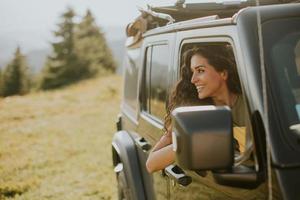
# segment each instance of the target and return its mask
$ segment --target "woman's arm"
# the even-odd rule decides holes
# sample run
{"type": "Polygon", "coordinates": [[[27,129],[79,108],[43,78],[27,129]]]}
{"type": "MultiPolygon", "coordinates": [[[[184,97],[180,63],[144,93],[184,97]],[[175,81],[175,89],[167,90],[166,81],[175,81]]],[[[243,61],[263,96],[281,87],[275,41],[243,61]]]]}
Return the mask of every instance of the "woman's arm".
{"type": "Polygon", "coordinates": [[[154,147],[150,153],[147,160],[146,165],[146,167],[149,173],[150,173],[163,169],[167,166],[173,163],[175,158],[175,152],[173,151],[171,135],[171,134],[166,133],[168,134],[163,135],[156,145],[154,147]]]}

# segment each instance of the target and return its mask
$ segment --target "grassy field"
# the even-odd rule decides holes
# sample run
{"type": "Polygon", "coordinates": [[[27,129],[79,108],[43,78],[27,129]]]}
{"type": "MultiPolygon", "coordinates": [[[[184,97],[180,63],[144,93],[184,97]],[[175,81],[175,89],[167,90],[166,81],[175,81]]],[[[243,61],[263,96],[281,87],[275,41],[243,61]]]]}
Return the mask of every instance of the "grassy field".
{"type": "Polygon", "coordinates": [[[52,199],[58,200],[79,199],[116,199],[116,183],[111,160],[111,148],[110,144],[115,127],[115,121],[119,108],[121,84],[121,77],[114,75],[107,77],[84,81],[78,84],[59,90],[35,93],[25,96],[18,96],[0,99],[0,199],[24,199],[29,200],[52,199]]]}

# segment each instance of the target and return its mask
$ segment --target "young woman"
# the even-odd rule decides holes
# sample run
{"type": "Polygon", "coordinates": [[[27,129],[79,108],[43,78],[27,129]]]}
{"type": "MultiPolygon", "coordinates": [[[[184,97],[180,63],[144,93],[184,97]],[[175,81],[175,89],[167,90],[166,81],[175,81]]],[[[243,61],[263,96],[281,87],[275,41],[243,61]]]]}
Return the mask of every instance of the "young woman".
{"type": "Polygon", "coordinates": [[[168,107],[164,125],[165,129],[165,133],[154,147],[150,153],[146,164],[147,170],[151,173],[162,169],[174,162],[175,157],[175,153],[172,149],[171,126],[171,111],[176,107],[188,105],[227,105],[231,108],[233,117],[233,124],[237,126],[245,126],[245,113],[240,84],[237,73],[232,50],[229,45],[214,45],[197,47],[186,51],[183,56],[183,64],[181,67],[181,75],[180,79],[176,85],[175,89],[170,97],[170,103],[168,107]]]}

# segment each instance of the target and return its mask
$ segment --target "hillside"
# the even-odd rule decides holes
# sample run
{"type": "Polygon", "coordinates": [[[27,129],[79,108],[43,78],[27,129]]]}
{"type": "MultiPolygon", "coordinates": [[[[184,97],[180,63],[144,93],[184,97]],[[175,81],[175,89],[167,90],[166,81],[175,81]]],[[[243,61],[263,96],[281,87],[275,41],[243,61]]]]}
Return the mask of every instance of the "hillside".
{"type": "Polygon", "coordinates": [[[78,84],[59,90],[35,93],[25,96],[17,96],[0,99],[0,121],[0,199],[28,199],[32,200],[47,199],[63,200],[70,199],[116,199],[116,183],[111,160],[111,142],[113,133],[115,129],[115,121],[119,108],[121,81],[121,77],[115,75],[84,81],[78,84]]]}

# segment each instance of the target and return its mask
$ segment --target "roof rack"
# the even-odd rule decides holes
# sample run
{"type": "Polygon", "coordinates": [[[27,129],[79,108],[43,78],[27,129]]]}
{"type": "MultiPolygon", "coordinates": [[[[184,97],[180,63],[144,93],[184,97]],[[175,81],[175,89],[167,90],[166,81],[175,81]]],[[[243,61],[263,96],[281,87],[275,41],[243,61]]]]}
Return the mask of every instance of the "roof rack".
{"type": "Polygon", "coordinates": [[[151,9],[151,6],[148,5],[147,8],[148,9],[138,8],[141,13],[140,16],[136,18],[133,22],[129,23],[126,28],[126,34],[128,38],[128,45],[125,46],[131,46],[137,44],[140,39],[143,33],[147,31],[148,30],[163,26],[174,23],[175,21],[171,15],[164,13],[160,13],[156,12],[151,9]]]}
{"type": "Polygon", "coordinates": [[[140,7],[141,8],[138,8],[141,13],[145,15],[146,14],[150,15],[155,18],[158,18],[163,20],[167,20],[169,22],[166,24],[170,24],[175,22],[175,18],[174,20],[171,15],[164,13],[159,13],[152,10],[150,5],[147,5],[147,8],[149,9],[146,10],[140,7]]]}
{"type": "MultiPolygon", "coordinates": [[[[217,2],[211,2],[191,3],[186,3],[185,0],[177,0],[175,4],[171,6],[156,7],[148,5],[146,9],[138,8],[141,13],[135,20],[127,25],[126,29],[126,33],[129,41],[127,47],[132,46],[136,46],[142,37],[142,34],[151,29],[168,25],[177,22],[189,20],[197,18],[201,18],[209,16],[218,16],[218,18],[226,18],[231,17],[239,11],[240,9],[251,6],[255,6],[257,0],[224,0],[220,0],[217,2]]],[[[260,0],[260,5],[265,5],[287,3],[300,1],[300,0],[260,0]]]]}

